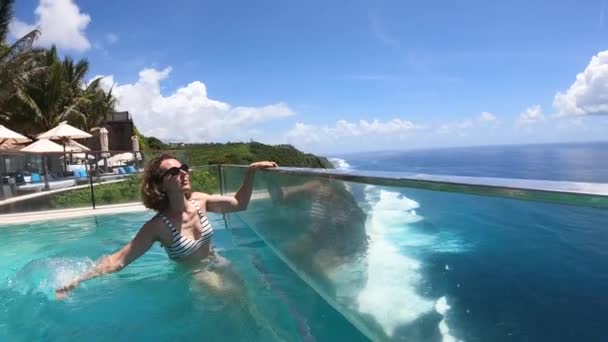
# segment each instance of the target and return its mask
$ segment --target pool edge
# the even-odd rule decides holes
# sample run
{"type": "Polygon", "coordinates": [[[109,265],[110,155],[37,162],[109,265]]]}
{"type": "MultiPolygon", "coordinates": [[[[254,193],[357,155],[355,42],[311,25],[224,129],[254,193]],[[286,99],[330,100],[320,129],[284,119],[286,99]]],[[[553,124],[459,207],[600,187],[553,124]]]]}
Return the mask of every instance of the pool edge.
{"type": "Polygon", "coordinates": [[[0,215],[0,225],[27,223],[42,221],[79,217],[85,216],[114,214],[123,213],[144,211],[149,210],[139,202],[130,202],[132,203],[98,206],[94,209],[91,207],[69,209],[51,210],[35,212],[29,212],[13,214],[6,214],[0,215]]]}

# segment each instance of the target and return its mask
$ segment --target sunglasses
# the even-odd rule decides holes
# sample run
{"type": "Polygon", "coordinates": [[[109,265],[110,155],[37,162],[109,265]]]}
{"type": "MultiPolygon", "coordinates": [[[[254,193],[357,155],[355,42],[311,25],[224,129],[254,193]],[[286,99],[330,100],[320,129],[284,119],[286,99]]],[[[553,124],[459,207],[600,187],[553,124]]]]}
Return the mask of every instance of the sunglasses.
{"type": "Polygon", "coordinates": [[[189,172],[189,168],[187,164],[183,164],[179,167],[174,167],[170,168],[163,173],[159,178],[159,181],[162,181],[167,175],[176,176],[178,175],[183,171],[187,173],[189,172]]]}

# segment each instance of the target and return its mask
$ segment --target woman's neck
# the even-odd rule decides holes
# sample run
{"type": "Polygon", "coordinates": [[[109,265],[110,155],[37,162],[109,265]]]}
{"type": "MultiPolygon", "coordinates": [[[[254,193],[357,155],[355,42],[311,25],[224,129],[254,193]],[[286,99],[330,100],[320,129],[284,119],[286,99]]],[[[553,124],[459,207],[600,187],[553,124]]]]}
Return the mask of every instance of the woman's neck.
{"type": "Polygon", "coordinates": [[[166,210],[168,216],[176,216],[174,217],[180,216],[185,211],[187,211],[187,200],[183,193],[176,193],[172,195],[169,195],[168,199],[169,201],[169,205],[166,210]]]}

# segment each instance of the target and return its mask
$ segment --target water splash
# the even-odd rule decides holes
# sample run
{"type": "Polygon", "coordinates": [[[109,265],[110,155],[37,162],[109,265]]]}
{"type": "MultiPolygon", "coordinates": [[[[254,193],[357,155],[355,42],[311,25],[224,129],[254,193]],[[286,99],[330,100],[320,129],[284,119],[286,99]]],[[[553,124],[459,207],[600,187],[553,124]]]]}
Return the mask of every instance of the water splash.
{"type": "Polygon", "coordinates": [[[68,258],[45,258],[31,261],[21,268],[14,276],[9,278],[8,283],[9,287],[23,294],[36,293],[41,293],[45,295],[50,299],[54,298],[56,288],[63,286],[79,275],[92,268],[94,264],[93,261],[87,258],[74,259],[68,258]]]}

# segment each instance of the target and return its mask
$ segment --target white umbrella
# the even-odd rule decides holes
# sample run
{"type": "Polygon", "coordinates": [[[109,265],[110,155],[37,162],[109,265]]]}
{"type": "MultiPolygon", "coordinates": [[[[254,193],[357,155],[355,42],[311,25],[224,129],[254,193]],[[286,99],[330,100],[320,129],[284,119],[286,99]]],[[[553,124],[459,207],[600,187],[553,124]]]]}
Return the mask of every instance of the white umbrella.
{"type": "Polygon", "coordinates": [[[64,150],[62,146],[51,141],[47,139],[40,139],[35,142],[21,149],[22,152],[35,153],[39,154],[56,153],[62,153],[64,150]]]}
{"type": "Polygon", "coordinates": [[[89,138],[93,136],[86,132],[67,124],[67,121],[63,121],[56,127],[42,134],[38,135],[38,139],[50,139],[59,140],[80,139],[89,138]]]}
{"type": "Polygon", "coordinates": [[[43,166],[45,182],[45,189],[47,190],[49,189],[48,178],[48,170],[47,165],[46,154],[55,153],[60,153],[64,152],[64,148],[60,145],[53,142],[47,139],[41,139],[25,147],[20,151],[35,154],[41,154],[43,157],[43,166]]]}
{"type": "MultiPolygon", "coordinates": [[[[110,161],[114,163],[118,163],[122,162],[133,161],[134,159],[134,154],[130,152],[126,152],[118,154],[117,154],[107,159],[110,161]]],[[[137,156],[137,160],[141,160],[141,156],[137,156]]]]}
{"type": "MultiPolygon", "coordinates": [[[[18,148],[17,144],[23,143],[31,141],[30,139],[16,132],[9,129],[2,125],[0,125],[0,150],[10,150],[18,148]]],[[[4,172],[4,157],[2,157],[2,172],[4,172]]]]}
{"type": "Polygon", "coordinates": [[[81,152],[86,152],[90,151],[90,148],[81,144],[77,143],[76,141],[69,139],[71,140],[68,140],[65,146],[66,151],[70,152],[70,160],[71,162],[73,156],[78,159],[87,159],[86,154],[81,152]]]}
{"type": "Polygon", "coordinates": [[[137,137],[136,136],[132,136],[131,138],[132,142],[132,150],[135,152],[139,152],[140,148],[139,145],[139,141],[137,137]]]}
{"type": "MultiPolygon", "coordinates": [[[[67,124],[67,121],[62,121],[57,127],[53,128],[48,131],[38,135],[38,139],[48,139],[61,140],[64,147],[64,155],[65,153],[65,146],[69,139],[78,139],[89,138],[93,136],[86,132],[67,124]]],[[[67,162],[64,158],[64,166],[67,170],[67,162]]]]}
{"type": "MultiPolygon", "coordinates": [[[[139,145],[139,140],[137,136],[133,136],[131,137],[132,143],[132,148],[133,152],[138,158],[138,160],[141,160],[140,148],[139,145]]],[[[137,161],[135,162],[136,166],[136,169],[140,169],[139,168],[137,161]]]]}
{"type": "Polygon", "coordinates": [[[23,143],[31,141],[30,139],[16,132],[9,129],[2,125],[0,125],[0,145],[4,144],[4,143],[8,142],[17,143],[15,144],[23,143]]]}
{"type": "Polygon", "coordinates": [[[103,126],[100,130],[100,148],[102,152],[102,156],[105,157],[109,157],[110,154],[106,152],[110,151],[109,150],[109,145],[108,130],[104,127],[103,126]]]}
{"type": "Polygon", "coordinates": [[[109,143],[108,130],[104,127],[103,127],[99,130],[100,134],[100,150],[102,151],[101,155],[104,159],[103,158],[105,170],[107,173],[107,167],[113,164],[108,164],[108,158],[110,155],[110,153],[108,153],[109,149],[109,143]]]}
{"type": "MultiPolygon", "coordinates": [[[[83,153],[79,152],[81,153],[73,153],[72,156],[75,159],[80,160],[91,159],[95,159],[95,156],[89,154],[83,153]]],[[[63,159],[64,157],[65,156],[61,156],[60,159],[63,159]]]]}
{"type": "Polygon", "coordinates": [[[79,143],[71,139],[67,141],[66,146],[66,150],[70,152],[86,152],[90,151],[90,148],[79,143]]]}

